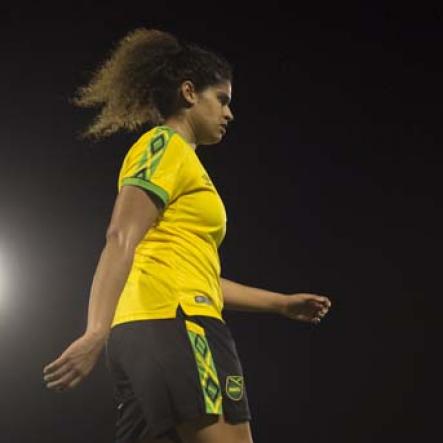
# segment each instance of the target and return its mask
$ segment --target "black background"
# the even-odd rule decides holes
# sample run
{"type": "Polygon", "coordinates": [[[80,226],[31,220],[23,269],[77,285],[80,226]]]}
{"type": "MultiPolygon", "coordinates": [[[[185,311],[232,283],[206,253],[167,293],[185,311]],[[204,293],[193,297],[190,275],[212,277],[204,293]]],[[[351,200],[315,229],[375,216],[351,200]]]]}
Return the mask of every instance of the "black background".
{"type": "Polygon", "coordinates": [[[0,441],[5,442],[112,442],[115,415],[110,381],[103,356],[90,376],[77,389],[61,395],[47,391],[43,383],[41,369],[84,331],[89,290],[116,195],[116,181],[122,159],[137,135],[121,134],[99,143],[80,141],[76,135],[90,123],[95,112],[72,108],[67,99],[125,33],[139,26],[159,28],[222,53],[235,65],[232,108],[236,119],[221,144],[196,149],[224,201],[228,216],[227,234],[220,250],[223,276],[245,284],[284,293],[311,292],[328,295],[334,305],[320,326],[298,323],[273,314],[225,312],[242,360],[253,417],[252,428],[256,443],[283,441],[300,443],[422,441],[436,423],[431,404],[437,383],[425,369],[425,325],[437,311],[439,260],[438,245],[441,220],[439,177],[441,166],[442,65],[441,60],[443,37],[441,11],[413,3],[412,8],[359,3],[352,8],[318,4],[309,9],[289,11],[277,3],[252,8],[245,16],[226,4],[186,5],[180,10],[171,3],[156,7],[151,4],[95,2],[60,3],[57,7],[16,2],[0,9],[1,66],[0,149],[0,441]]]}

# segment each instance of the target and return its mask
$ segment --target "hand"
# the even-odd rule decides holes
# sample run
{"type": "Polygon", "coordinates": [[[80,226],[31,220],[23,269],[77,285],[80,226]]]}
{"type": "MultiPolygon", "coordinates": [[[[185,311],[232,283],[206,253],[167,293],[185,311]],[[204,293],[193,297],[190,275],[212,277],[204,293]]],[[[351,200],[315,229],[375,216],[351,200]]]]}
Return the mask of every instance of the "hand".
{"type": "Polygon", "coordinates": [[[67,389],[71,389],[78,385],[92,370],[97,361],[105,341],[103,338],[90,334],[85,334],[70,345],[58,358],[44,368],[43,372],[47,388],[57,391],[63,391],[67,389]]]}
{"type": "Polygon", "coordinates": [[[294,293],[296,294],[285,295],[282,301],[282,306],[280,310],[281,314],[291,319],[318,324],[327,313],[331,306],[331,302],[327,297],[314,294],[304,293],[294,293]]]}

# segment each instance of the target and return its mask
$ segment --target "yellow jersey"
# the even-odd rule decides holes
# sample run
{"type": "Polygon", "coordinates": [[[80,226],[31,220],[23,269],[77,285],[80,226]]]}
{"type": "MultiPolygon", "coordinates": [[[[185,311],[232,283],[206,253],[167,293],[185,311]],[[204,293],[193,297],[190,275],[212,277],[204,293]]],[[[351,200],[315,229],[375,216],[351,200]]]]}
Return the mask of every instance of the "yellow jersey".
{"type": "Polygon", "coordinates": [[[205,315],[222,320],[223,300],[220,281],[221,268],[218,249],[225,236],[227,218],[223,202],[215,187],[192,146],[177,132],[166,126],[157,126],[143,134],[127,152],[120,170],[118,181],[118,191],[125,185],[137,186],[154,195],[164,204],[158,219],[137,246],[131,270],[119,299],[111,326],[136,320],[174,318],[179,304],[187,315],[205,315]]]}

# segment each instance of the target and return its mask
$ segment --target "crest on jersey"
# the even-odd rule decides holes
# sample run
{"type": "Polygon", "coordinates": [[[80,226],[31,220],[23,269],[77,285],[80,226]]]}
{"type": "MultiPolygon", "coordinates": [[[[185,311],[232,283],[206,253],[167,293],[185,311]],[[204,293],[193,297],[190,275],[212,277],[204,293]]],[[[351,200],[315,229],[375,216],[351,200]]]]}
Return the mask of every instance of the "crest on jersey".
{"type": "Polygon", "coordinates": [[[244,381],[243,376],[227,376],[226,381],[226,393],[229,398],[235,401],[239,401],[243,396],[244,390],[244,381]]]}

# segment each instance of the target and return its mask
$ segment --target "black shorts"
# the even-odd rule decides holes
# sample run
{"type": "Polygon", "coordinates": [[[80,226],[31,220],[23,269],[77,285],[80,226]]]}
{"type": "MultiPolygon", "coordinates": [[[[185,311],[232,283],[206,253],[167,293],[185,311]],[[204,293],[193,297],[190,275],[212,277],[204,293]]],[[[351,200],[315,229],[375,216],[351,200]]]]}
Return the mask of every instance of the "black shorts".
{"type": "Polygon", "coordinates": [[[206,316],[187,316],[179,306],[176,318],[136,321],[120,324],[112,328],[106,346],[107,364],[113,380],[115,401],[117,409],[116,443],[133,443],[146,436],[156,438],[167,435],[171,437],[175,435],[174,427],[181,422],[207,414],[224,415],[225,420],[230,423],[240,423],[251,419],[243,373],[233,338],[227,325],[218,319],[206,316]]]}

